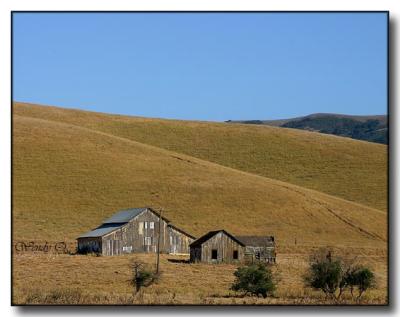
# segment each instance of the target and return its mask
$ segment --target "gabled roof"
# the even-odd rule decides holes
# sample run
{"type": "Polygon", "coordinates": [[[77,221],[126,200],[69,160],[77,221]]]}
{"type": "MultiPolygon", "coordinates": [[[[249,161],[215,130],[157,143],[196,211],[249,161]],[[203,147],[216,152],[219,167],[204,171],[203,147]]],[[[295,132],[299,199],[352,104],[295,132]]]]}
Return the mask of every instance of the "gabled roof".
{"type": "MultiPolygon", "coordinates": [[[[159,217],[160,215],[158,212],[153,209],[149,207],[141,207],[139,208],[133,208],[122,210],[116,213],[102,222],[103,224],[112,223],[124,223],[128,222],[145,211],[148,210],[150,211],[159,217]]],[[[166,218],[162,216],[161,217],[162,219],[168,223],[171,222],[166,218]]]]}
{"type": "Polygon", "coordinates": [[[97,237],[101,237],[118,229],[119,229],[126,224],[124,223],[118,223],[114,224],[105,224],[101,226],[78,237],[78,239],[81,238],[97,237]]]}
{"type": "Polygon", "coordinates": [[[272,236],[237,236],[236,238],[241,241],[241,242],[247,246],[262,247],[270,246],[274,246],[274,237],[272,236]]]}
{"type": "MultiPolygon", "coordinates": [[[[111,232],[120,228],[143,212],[147,210],[151,211],[151,212],[160,217],[159,213],[153,209],[149,207],[143,207],[139,208],[134,208],[122,210],[116,213],[112,216],[103,221],[102,225],[97,228],[82,235],[77,238],[99,237],[103,236],[111,232]]],[[[161,215],[161,219],[162,219],[170,225],[170,221],[161,215]]],[[[177,230],[191,237],[193,237],[186,233],[182,230],[177,228],[174,226],[177,230]]]]}
{"type": "Polygon", "coordinates": [[[245,246],[244,244],[232,235],[226,231],[222,229],[221,230],[211,231],[201,237],[190,244],[190,247],[194,247],[198,246],[202,244],[217,234],[221,232],[222,232],[239,244],[243,246],[245,246]]]}
{"type": "Polygon", "coordinates": [[[162,219],[169,224],[170,222],[170,220],[165,217],[160,215],[161,214],[152,208],[148,207],[146,208],[162,219]]]}
{"type": "Polygon", "coordinates": [[[103,221],[103,224],[117,223],[124,223],[128,222],[149,208],[144,207],[142,208],[133,208],[119,211],[112,216],[107,219],[103,221]]]}

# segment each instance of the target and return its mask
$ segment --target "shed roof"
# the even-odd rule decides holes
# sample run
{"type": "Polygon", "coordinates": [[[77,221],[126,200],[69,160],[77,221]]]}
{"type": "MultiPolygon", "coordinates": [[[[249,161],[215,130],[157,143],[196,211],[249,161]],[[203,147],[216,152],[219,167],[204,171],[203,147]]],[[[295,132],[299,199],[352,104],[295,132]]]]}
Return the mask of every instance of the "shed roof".
{"type": "Polygon", "coordinates": [[[221,230],[211,231],[201,237],[190,244],[190,247],[194,247],[198,246],[202,244],[220,232],[222,232],[225,234],[240,245],[245,246],[243,242],[240,241],[232,235],[226,231],[222,229],[221,230]]]}
{"type": "Polygon", "coordinates": [[[274,246],[274,237],[272,236],[237,236],[236,238],[241,241],[244,245],[248,246],[261,247],[270,246],[274,246]]]}
{"type": "Polygon", "coordinates": [[[116,230],[122,227],[125,223],[116,223],[114,224],[105,224],[101,226],[78,237],[78,239],[80,238],[99,237],[103,236],[116,230]]]}

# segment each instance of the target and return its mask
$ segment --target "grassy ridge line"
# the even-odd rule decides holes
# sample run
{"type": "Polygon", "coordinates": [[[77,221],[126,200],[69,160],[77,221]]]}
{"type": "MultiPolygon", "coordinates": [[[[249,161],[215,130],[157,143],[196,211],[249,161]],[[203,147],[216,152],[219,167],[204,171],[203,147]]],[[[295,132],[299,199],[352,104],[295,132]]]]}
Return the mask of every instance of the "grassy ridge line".
{"type": "MultiPolygon", "coordinates": [[[[311,197],[316,195],[327,199],[331,199],[347,203],[385,215],[386,213],[378,209],[369,207],[359,203],[353,202],[331,195],[325,193],[284,182],[259,175],[236,169],[216,163],[190,156],[185,154],[172,151],[148,144],[143,143],[123,137],[118,136],[93,129],[75,125],[73,124],[68,124],[58,123],[60,124],[72,127],[107,137],[117,139],[123,142],[127,142],[129,144],[134,144],[141,147],[170,156],[171,157],[185,162],[198,164],[205,167],[208,166],[212,166],[219,169],[223,169],[231,172],[241,174],[246,176],[268,181],[273,185],[282,188],[293,191],[302,195],[309,193],[311,197]]],[[[51,120],[41,119],[35,119],[44,122],[52,122],[51,120]]],[[[312,198],[316,201],[320,202],[318,199],[312,198]]],[[[18,115],[15,117],[23,117],[18,115]]]]}
{"type": "Polygon", "coordinates": [[[84,128],[45,120],[14,116],[14,207],[15,235],[21,239],[28,233],[34,233],[34,238],[49,238],[60,233],[70,239],[98,223],[106,216],[98,211],[105,210],[111,213],[120,208],[160,203],[167,208],[167,216],[187,230],[198,235],[212,229],[224,227],[238,234],[265,234],[265,228],[283,241],[291,240],[294,235],[300,236],[303,242],[324,244],[330,242],[349,244],[376,245],[378,240],[365,235],[330,215],[324,206],[317,205],[312,199],[319,199],[353,223],[369,232],[385,237],[385,215],[381,212],[322,194],[278,182],[169,151],[84,128]],[[294,188],[303,194],[287,191],[285,187],[294,188]],[[243,213],[243,207],[247,207],[247,213],[243,213]],[[58,209],[63,213],[53,214],[58,209]],[[310,215],[314,222],[307,219],[310,215]]]}
{"type": "MultiPolygon", "coordinates": [[[[204,166],[213,166],[217,168],[228,170],[232,172],[268,181],[275,186],[296,192],[305,195],[307,192],[311,195],[317,195],[328,199],[332,199],[355,205],[381,214],[386,216],[386,213],[378,209],[372,208],[359,203],[353,202],[331,195],[325,193],[284,182],[259,175],[236,169],[194,157],[185,154],[172,151],[126,138],[107,133],[100,131],[71,124],[66,124],[60,123],[60,124],[84,130],[111,138],[114,138],[127,143],[132,144],[168,155],[173,158],[190,163],[196,162],[194,163],[204,166]]],[[[35,119],[44,122],[52,122],[51,120],[41,119],[35,119]]],[[[18,115],[15,117],[23,117],[18,115]]]]}
{"type": "Polygon", "coordinates": [[[113,115],[84,111],[16,103],[14,107],[14,113],[22,115],[78,125],[181,153],[251,173],[312,189],[385,211],[387,207],[387,146],[305,131],[272,127],[217,123],[154,119],[113,115]]]}

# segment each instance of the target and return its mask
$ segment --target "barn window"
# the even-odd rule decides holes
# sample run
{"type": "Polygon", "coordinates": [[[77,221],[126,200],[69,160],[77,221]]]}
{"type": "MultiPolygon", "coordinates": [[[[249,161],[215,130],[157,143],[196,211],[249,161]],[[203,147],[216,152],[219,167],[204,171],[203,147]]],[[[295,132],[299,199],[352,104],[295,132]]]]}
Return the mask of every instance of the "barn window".
{"type": "Polygon", "coordinates": [[[234,250],[233,253],[233,259],[237,260],[238,258],[238,250],[234,250]]]}
{"type": "Polygon", "coordinates": [[[148,227],[148,222],[144,222],[144,228],[147,229],[148,227]]]}
{"type": "Polygon", "coordinates": [[[139,234],[143,234],[143,222],[139,222],[139,234]]]}
{"type": "Polygon", "coordinates": [[[152,244],[152,238],[150,237],[145,237],[145,245],[148,246],[152,244]]]}
{"type": "Polygon", "coordinates": [[[149,225],[150,229],[154,229],[154,222],[150,222],[149,224],[151,225],[149,225]]]}
{"type": "Polygon", "coordinates": [[[212,249],[212,259],[215,260],[218,258],[218,253],[217,249],[212,249]]]}
{"type": "Polygon", "coordinates": [[[124,246],[123,249],[124,252],[131,252],[132,250],[132,246],[124,246]]]}

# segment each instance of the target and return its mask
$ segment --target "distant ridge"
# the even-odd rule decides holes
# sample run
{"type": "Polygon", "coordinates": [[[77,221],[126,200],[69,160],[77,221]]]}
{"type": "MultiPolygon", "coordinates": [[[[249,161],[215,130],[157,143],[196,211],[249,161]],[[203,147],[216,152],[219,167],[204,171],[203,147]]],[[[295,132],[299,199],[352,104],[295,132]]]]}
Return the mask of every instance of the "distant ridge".
{"type": "Polygon", "coordinates": [[[338,135],[340,136],[377,143],[388,144],[388,136],[387,115],[372,115],[368,116],[356,115],[350,115],[327,113],[315,113],[315,114],[287,119],[269,120],[229,120],[225,122],[230,123],[255,124],[298,129],[313,131],[328,134],[338,135]]]}

